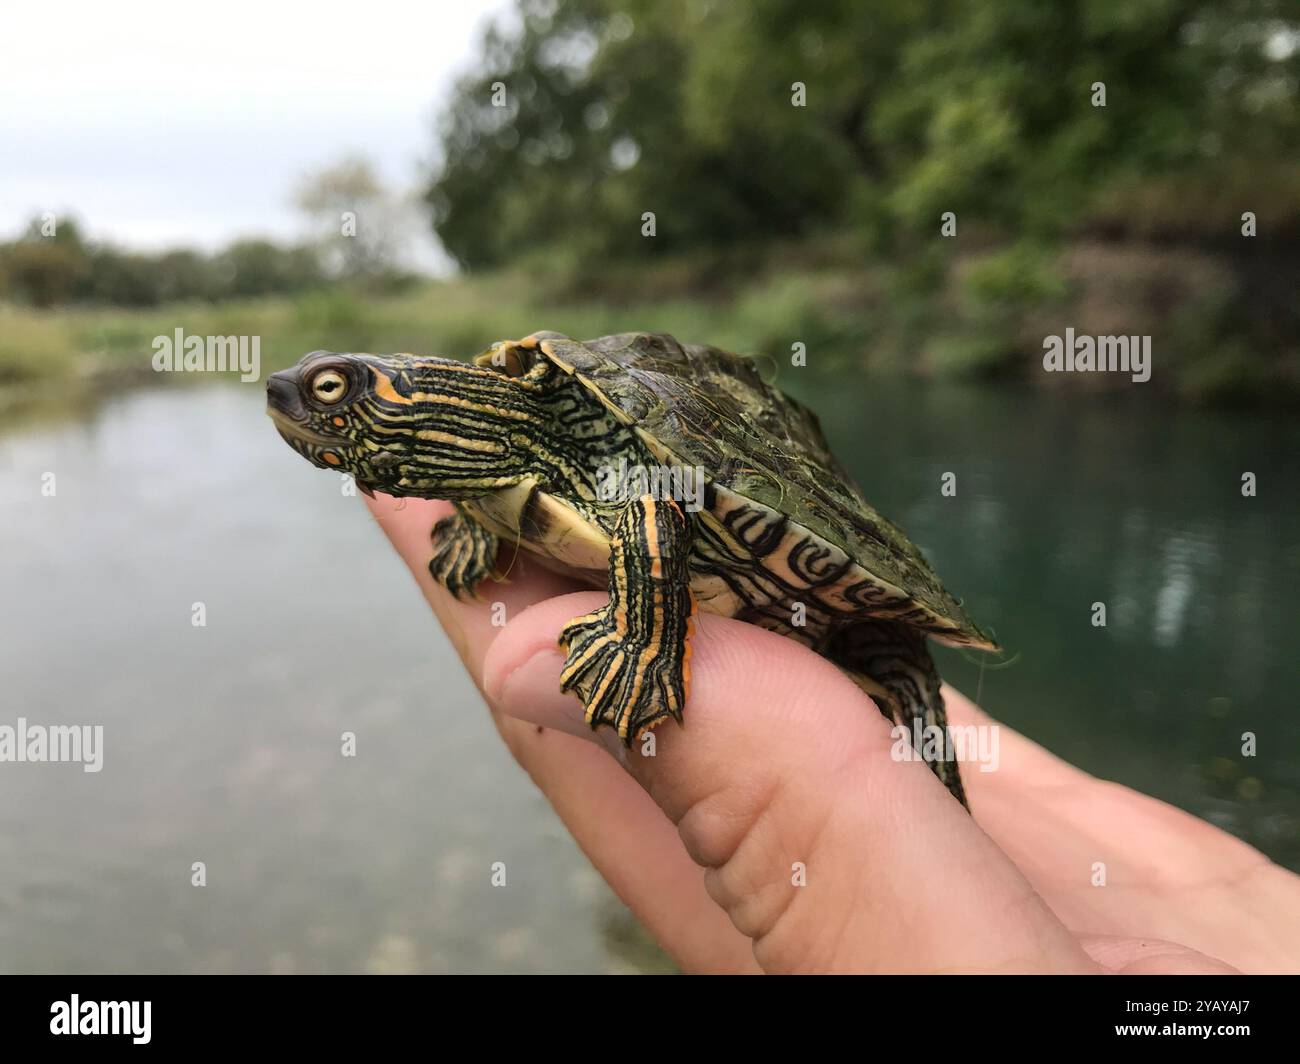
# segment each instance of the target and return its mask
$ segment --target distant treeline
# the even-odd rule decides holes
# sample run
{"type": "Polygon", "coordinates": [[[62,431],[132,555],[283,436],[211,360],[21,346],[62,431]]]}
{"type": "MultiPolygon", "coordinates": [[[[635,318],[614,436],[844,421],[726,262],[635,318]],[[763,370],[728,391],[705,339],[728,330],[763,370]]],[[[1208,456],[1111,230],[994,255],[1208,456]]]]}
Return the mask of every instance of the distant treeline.
{"type": "Polygon", "coordinates": [[[0,245],[0,299],[42,308],[76,303],[145,308],[175,301],[216,301],[304,293],[338,283],[342,279],[380,289],[399,288],[410,279],[406,272],[381,264],[362,275],[342,278],[320,245],[308,243],[283,245],[263,239],[239,240],[214,253],[181,248],[152,254],[125,250],[111,244],[86,240],[76,219],[47,216],[32,219],[22,237],[0,245]]]}

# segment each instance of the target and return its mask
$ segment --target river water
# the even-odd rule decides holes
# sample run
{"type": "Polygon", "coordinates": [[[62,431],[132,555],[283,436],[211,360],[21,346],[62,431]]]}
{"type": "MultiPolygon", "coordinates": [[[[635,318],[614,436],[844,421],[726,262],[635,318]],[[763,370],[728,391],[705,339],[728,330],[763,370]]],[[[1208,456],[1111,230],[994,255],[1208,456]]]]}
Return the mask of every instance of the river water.
{"type": "MultiPolygon", "coordinates": [[[[149,389],[110,398],[77,418],[26,426],[0,437],[0,721],[104,726],[103,771],[67,764],[0,764],[0,969],[11,971],[624,971],[664,965],[500,745],[471,683],[361,503],[286,449],[264,416],[260,385],[149,389]],[[357,733],[357,757],[340,757],[340,734],[357,733]],[[508,866],[506,887],[489,884],[493,861],[508,866]],[[192,886],[194,862],[204,862],[206,887],[192,886]]],[[[842,458],[876,504],[921,543],[952,590],[1008,650],[1009,666],[981,670],[976,654],[939,651],[944,675],[1002,720],[1084,768],[1149,792],[1221,825],[1292,868],[1300,868],[1300,711],[1295,695],[1300,523],[1295,484],[1300,431],[1282,417],[1202,413],[1130,402],[870,381],[804,387],[842,458]],[[1242,473],[1255,473],[1258,494],[1242,497],[1242,473]],[[1241,755],[1245,732],[1256,736],[1256,756],[1241,755]],[[1093,626],[1096,602],[1106,605],[1106,627],[1093,626]]]]}

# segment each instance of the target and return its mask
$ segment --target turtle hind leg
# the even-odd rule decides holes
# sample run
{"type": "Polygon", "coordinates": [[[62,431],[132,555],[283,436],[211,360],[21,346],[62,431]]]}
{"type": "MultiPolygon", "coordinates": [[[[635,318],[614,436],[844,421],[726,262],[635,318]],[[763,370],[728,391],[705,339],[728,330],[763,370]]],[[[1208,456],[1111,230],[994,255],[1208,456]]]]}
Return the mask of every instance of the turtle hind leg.
{"type": "Polygon", "coordinates": [[[836,632],[825,649],[826,656],[846,671],[862,689],[874,699],[883,714],[915,735],[917,722],[925,729],[935,728],[942,740],[939,758],[926,759],[935,774],[959,802],[969,810],[956,758],[948,759],[951,745],[939,676],[928,651],[925,634],[901,623],[883,620],[867,620],[836,632]]]}
{"type": "Polygon", "coordinates": [[[694,604],[689,587],[688,559],[691,535],[686,517],[675,503],[646,496],[628,503],[617,520],[611,540],[609,570],[609,604],[566,625],[558,639],[568,655],[561,677],[561,690],[576,692],[584,704],[586,721],[593,729],[608,724],[629,745],[638,734],[669,716],[680,722],[689,682],[689,641],[694,604]]]}
{"type": "Polygon", "coordinates": [[[479,583],[494,573],[498,546],[498,537],[470,518],[458,507],[455,513],[438,521],[431,532],[433,552],[429,565],[430,574],[458,599],[474,596],[479,583]]]}

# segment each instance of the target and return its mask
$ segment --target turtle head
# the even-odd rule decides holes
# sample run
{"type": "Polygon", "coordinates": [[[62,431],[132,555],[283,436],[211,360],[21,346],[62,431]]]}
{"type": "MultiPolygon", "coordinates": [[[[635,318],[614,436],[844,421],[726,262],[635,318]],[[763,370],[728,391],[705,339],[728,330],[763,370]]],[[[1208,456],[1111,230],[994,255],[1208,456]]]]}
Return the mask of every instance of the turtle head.
{"type": "Polygon", "coordinates": [[[286,443],[316,466],[351,473],[364,492],[381,491],[394,495],[459,499],[478,497],[516,480],[527,468],[527,456],[510,443],[513,432],[532,415],[528,401],[512,378],[454,360],[316,351],[304,356],[294,367],[272,374],[267,381],[268,412],[286,443]]]}

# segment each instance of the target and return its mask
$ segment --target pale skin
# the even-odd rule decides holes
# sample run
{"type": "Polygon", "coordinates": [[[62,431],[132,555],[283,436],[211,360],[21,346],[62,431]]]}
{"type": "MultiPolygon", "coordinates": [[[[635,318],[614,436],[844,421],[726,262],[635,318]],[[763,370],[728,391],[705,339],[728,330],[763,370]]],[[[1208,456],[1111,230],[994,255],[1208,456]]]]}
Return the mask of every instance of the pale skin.
{"type": "MultiPolygon", "coordinates": [[[[893,761],[889,724],[833,665],[788,639],[736,621],[706,615],[698,618],[684,728],[668,721],[655,730],[655,757],[587,730],[578,699],[557,689],[564,658],[555,641],[564,624],[607,600],[503,549],[510,581],[482,585],[480,602],[458,602],[428,575],[429,530],[451,507],[443,502],[375,496],[369,508],[412,573],[482,693],[502,738],[607,882],[683,969],[694,972],[1210,973],[1300,971],[1300,880],[1239,840],[1167,804],[1076,769],[1002,725],[998,771],[962,770],[974,817],[967,816],[923,763],[893,761]],[[491,624],[493,601],[505,604],[505,628],[491,624]],[[795,861],[805,869],[806,886],[792,887],[795,861]],[[1106,886],[1094,886],[1096,862],[1104,862],[1106,886]]],[[[944,687],[952,724],[994,723],[962,695],[944,687]]]]}

